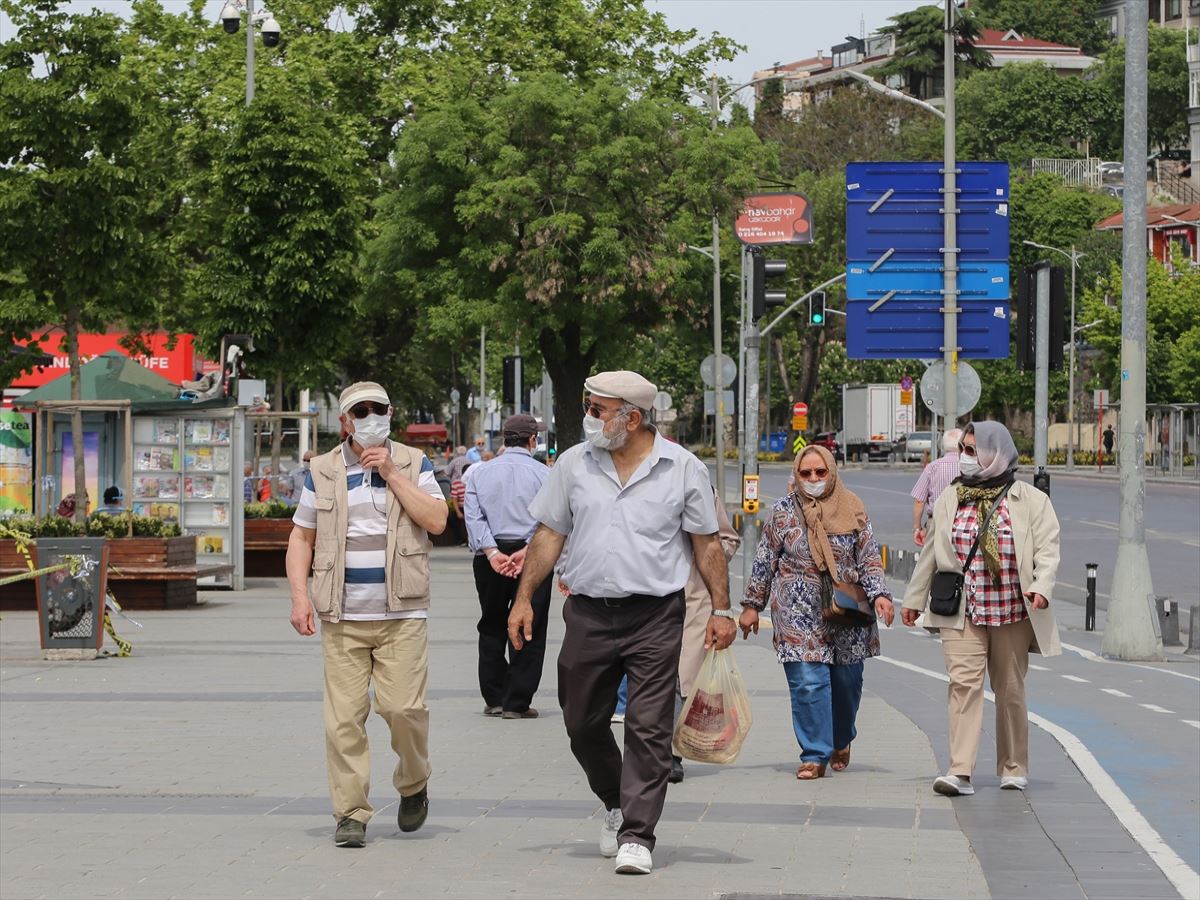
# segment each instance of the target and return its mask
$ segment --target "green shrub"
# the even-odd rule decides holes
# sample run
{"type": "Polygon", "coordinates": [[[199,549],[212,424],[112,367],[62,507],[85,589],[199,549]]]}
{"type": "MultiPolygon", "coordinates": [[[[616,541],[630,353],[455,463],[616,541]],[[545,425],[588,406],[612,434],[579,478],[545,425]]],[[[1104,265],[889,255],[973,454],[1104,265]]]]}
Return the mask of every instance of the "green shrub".
{"type": "MultiPolygon", "coordinates": [[[[86,523],[77,523],[72,520],[56,516],[44,519],[37,519],[30,517],[15,517],[4,520],[5,525],[13,530],[34,537],[74,537],[91,536],[118,539],[128,536],[129,513],[114,515],[96,512],[86,523]]],[[[133,537],[176,537],[182,534],[180,527],[174,523],[147,516],[133,515],[133,537]]]]}
{"type": "Polygon", "coordinates": [[[291,518],[295,512],[295,506],[290,506],[281,500],[273,499],[269,501],[248,503],[244,505],[244,519],[270,519],[291,518]]]}

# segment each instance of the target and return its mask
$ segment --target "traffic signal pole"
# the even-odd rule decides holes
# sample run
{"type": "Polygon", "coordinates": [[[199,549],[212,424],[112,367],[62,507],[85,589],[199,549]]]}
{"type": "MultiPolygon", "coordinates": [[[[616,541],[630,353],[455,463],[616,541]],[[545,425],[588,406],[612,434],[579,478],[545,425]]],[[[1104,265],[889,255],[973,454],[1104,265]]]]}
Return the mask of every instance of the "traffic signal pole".
{"type": "Polygon", "coordinates": [[[954,20],[955,2],[946,0],[944,31],[944,149],[943,172],[943,339],[944,383],[943,394],[945,425],[947,429],[955,427],[958,415],[957,378],[958,369],[957,304],[957,256],[957,208],[955,110],[955,47],[954,20]]]}

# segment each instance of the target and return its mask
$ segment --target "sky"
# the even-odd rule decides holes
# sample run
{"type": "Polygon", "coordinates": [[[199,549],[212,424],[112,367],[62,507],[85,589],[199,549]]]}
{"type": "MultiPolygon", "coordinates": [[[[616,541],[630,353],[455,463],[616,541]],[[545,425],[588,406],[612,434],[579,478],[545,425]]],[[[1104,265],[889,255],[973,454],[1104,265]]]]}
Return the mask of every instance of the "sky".
{"type": "Polygon", "coordinates": [[[754,70],[828,53],[833,44],[843,42],[847,36],[859,37],[861,32],[870,33],[887,24],[890,16],[932,3],[937,0],[645,0],[648,7],[662,13],[674,28],[696,28],[702,34],[717,32],[747,47],[734,61],[717,66],[717,74],[739,84],[749,81],[754,70]]]}

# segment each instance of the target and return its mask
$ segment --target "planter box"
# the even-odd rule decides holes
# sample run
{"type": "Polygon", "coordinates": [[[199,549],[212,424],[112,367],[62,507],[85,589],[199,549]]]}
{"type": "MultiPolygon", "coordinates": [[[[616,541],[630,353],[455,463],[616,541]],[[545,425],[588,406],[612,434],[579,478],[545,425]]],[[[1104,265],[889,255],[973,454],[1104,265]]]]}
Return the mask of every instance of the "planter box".
{"type": "MultiPolygon", "coordinates": [[[[109,588],[123,607],[130,609],[162,609],[195,605],[197,601],[196,576],[196,544],[193,535],[169,538],[122,538],[109,540],[109,588]]],[[[27,580],[0,589],[0,610],[36,609],[34,580],[27,580]]],[[[0,540],[0,570],[6,573],[24,571],[27,567],[13,540],[0,540]]]]}
{"type": "Polygon", "coordinates": [[[291,518],[246,518],[243,523],[244,574],[248,577],[267,577],[282,578],[286,577],[285,563],[287,543],[293,527],[291,518]]]}

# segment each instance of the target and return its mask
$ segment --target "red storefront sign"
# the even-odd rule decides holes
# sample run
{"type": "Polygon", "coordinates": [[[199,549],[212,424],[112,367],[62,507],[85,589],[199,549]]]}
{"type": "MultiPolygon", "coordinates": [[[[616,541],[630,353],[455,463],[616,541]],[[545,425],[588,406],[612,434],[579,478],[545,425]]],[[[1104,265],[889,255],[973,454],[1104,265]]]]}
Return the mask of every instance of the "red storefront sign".
{"type": "MultiPolygon", "coordinates": [[[[132,358],[140,364],[175,383],[195,378],[194,334],[176,334],[173,346],[168,348],[169,335],[161,332],[143,336],[150,353],[146,356],[131,353],[119,343],[127,334],[121,333],[79,335],[79,344],[81,363],[109,351],[115,351],[132,358]]],[[[62,331],[54,330],[45,333],[38,342],[44,352],[54,357],[51,365],[22,373],[9,387],[17,389],[34,389],[69,372],[69,357],[62,347],[62,331]]],[[[16,341],[21,345],[28,342],[16,341]]]]}

